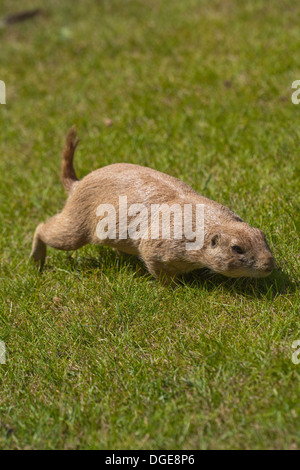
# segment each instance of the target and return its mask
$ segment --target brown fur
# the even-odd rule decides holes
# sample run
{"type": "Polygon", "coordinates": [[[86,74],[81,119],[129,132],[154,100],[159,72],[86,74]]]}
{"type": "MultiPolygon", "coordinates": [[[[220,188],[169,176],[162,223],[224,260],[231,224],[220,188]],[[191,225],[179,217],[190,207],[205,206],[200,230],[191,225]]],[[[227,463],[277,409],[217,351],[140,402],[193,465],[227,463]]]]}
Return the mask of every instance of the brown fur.
{"type": "MultiPolygon", "coordinates": [[[[69,193],[69,197],[62,211],[46,222],[39,224],[35,232],[31,256],[33,260],[43,266],[46,255],[46,245],[62,250],[75,250],[89,243],[109,245],[119,251],[139,256],[144,262],[149,272],[157,278],[165,278],[167,282],[172,280],[179,274],[205,267],[229,277],[265,277],[275,268],[275,262],[261,230],[251,227],[226,207],[202,196],[180,180],[155,170],[137,165],[119,163],[100,168],[78,181],[73,166],[73,155],[78,142],[74,127],[67,135],[62,164],[62,183],[69,193]],[[119,197],[127,195],[128,207],[132,204],[140,203],[149,208],[151,204],[193,204],[193,211],[197,204],[204,204],[204,245],[200,250],[186,251],[186,238],[178,239],[137,239],[127,238],[126,240],[114,239],[99,240],[96,234],[96,227],[99,219],[96,215],[96,209],[101,204],[112,204],[118,211],[119,197]],[[244,253],[236,253],[234,249],[237,245],[244,253]]],[[[119,228],[117,223],[117,236],[119,228]]]]}

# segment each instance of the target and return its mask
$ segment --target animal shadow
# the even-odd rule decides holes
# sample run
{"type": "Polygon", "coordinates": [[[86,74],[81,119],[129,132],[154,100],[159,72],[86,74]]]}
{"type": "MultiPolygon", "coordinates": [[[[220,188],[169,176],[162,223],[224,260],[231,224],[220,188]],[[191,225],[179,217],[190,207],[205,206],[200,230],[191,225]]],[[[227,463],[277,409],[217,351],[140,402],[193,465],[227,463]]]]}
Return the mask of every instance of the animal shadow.
{"type": "MultiPolygon", "coordinates": [[[[190,273],[180,276],[176,282],[175,288],[181,288],[185,286],[193,288],[205,289],[209,291],[213,291],[219,286],[237,294],[258,299],[263,298],[269,298],[270,300],[281,294],[294,293],[300,285],[296,273],[288,274],[281,268],[273,271],[271,275],[265,278],[228,278],[205,269],[196,270],[190,273]]],[[[68,268],[75,272],[100,270],[105,273],[114,269],[119,270],[123,268],[132,270],[136,276],[153,280],[153,282],[159,282],[152,278],[141,260],[135,256],[119,253],[112,249],[105,247],[100,247],[98,256],[93,253],[89,256],[79,254],[74,257],[70,254],[67,255],[68,268]]]]}

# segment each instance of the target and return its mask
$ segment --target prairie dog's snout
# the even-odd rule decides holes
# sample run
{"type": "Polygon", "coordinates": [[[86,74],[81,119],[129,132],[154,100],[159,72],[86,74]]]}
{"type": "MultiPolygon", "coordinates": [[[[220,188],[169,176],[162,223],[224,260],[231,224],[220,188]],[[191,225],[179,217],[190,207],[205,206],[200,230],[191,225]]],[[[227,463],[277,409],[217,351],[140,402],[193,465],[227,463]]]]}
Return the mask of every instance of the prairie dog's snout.
{"type": "MultiPolygon", "coordinates": [[[[275,268],[275,262],[262,232],[258,229],[251,227],[226,207],[202,196],[180,180],[150,168],[124,163],[110,165],[99,169],[78,180],[73,165],[73,157],[78,141],[74,127],[67,135],[62,164],[62,182],[69,195],[63,210],[45,223],[39,224],[34,235],[31,256],[36,263],[43,265],[46,257],[46,245],[62,250],[74,250],[90,243],[111,246],[119,251],[139,256],[144,262],[149,272],[157,278],[163,278],[167,282],[171,281],[179,274],[205,267],[229,277],[265,277],[275,268]],[[191,240],[183,230],[181,238],[174,227],[184,212],[188,205],[194,214],[201,205],[204,211],[202,244],[196,249],[187,250],[187,242],[191,240]],[[164,237],[162,231],[155,237],[150,236],[153,228],[147,217],[155,205],[157,212],[164,211],[171,226],[169,232],[174,236],[164,237]],[[98,238],[99,217],[108,213],[112,216],[109,220],[109,233],[106,238],[98,238]],[[124,236],[130,233],[133,217],[139,210],[140,237],[124,236]],[[125,198],[129,208],[126,228],[122,227],[120,203],[121,197],[125,198]],[[169,216],[172,210],[173,217],[169,216]]],[[[100,217],[100,224],[104,221],[100,217]]]]}

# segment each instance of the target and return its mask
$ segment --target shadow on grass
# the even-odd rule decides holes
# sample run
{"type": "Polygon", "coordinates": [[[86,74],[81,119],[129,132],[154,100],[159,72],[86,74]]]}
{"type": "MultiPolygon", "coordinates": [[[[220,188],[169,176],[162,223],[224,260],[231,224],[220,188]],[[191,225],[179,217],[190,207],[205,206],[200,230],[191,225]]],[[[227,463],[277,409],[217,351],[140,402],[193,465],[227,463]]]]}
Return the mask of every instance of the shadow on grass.
{"type": "MultiPolygon", "coordinates": [[[[213,273],[207,269],[200,269],[187,274],[180,277],[177,283],[178,286],[185,286],[193,288],[205,289],[212,292],[216,287],[220,287],[237,294],[255,298],[268,298],[271,300],[281,294],[294,293],[297,289],[299,282],[295,273],[292,277],[281,269],[275,270],[271,275],[266,278],[257,279],[253,278],[227,278],[221,275],[213,273]]],[[[82,274],[83,271],[90,271],[99,270],[107,275],[111,274],[113,270],[129,269],[136,273],[135,275],[146,279],[150,276],[142,261],[136,257],[124,254],[118,254],[112,249],[100,247],[99,256],[95,256],[94,252],[91,256],[84,254],[83,257],[78,251],[75,257],[68,253],[67,258],[66,270],[82,274]]],[[[46,265],[44,270],[54,269],[46,265]]]]}
{"type": "Polygon", "coordinates": [[[257,299],[264,298],[274,299],[277,295],[281,295],[295,292],[297,288],[298,282],[287,274],[281,270],[275,270],[269,277],[257,279],[253,278],[225,278],[224,276],[212,273],[207,270],[197,270],[183,277],[185,284],[200,288],[204,286],[208,290],[215,290],[217,286],[221,286],[229,291],[249,297],[250,296],[257,299]]]}

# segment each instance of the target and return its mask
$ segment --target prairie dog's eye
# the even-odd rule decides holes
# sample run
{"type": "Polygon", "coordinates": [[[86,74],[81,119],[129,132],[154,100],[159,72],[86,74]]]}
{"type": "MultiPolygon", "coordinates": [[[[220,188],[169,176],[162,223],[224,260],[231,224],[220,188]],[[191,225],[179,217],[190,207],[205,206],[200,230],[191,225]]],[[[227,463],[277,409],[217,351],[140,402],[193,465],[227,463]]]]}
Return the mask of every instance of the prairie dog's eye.
{"type": "Polygon", "coordinates": [[[244,251],[240,246],[236,245],[235,245],[231,247],[232,251],[238,254],[243,254],[244,252],[244,251]]]}

